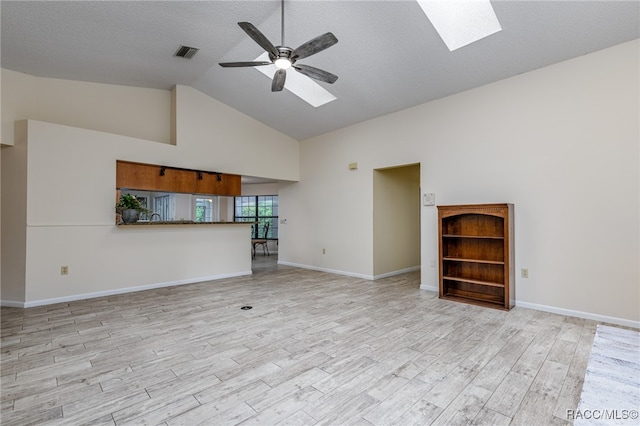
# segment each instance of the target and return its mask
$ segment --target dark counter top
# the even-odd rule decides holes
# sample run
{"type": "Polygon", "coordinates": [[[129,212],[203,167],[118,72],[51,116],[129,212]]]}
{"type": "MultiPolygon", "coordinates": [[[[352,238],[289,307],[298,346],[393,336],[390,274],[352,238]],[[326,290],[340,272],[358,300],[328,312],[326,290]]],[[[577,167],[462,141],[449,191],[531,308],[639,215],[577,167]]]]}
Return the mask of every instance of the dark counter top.
{"type": "Polygon", "coordinates": [[[173,221],[140,221],[132,223],[125,223],[123,222],[115,224],[118,226],[148,226],[171,225],[251,225],[253,222],[199,222],[188,220],[175,220],[173,221]]]}

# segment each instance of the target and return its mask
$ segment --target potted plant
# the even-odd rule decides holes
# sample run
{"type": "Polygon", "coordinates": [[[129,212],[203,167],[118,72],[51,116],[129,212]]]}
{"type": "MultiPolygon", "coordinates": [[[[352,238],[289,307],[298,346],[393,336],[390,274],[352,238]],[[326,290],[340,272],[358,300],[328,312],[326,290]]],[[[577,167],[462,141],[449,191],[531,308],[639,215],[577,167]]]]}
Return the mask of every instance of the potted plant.
{"type": "Polygon", "coordinates": [[[128,194],[121,195],[120,199],[115,208],[116,212],[120,214],[123,222],[126,223],[133,223],[137,221],[140,213],[150,213],[150,210],[143,206],[139,199],[137,199],[134,195],[128,194]]]}

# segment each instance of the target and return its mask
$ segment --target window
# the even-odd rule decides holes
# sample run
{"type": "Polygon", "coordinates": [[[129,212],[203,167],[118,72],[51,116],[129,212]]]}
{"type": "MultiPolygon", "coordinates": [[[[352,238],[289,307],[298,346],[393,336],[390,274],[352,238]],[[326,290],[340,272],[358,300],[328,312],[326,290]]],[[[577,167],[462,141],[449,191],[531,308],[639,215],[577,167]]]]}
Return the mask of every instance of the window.
{"type": "Polygon", "coordinates": [[[209,197],[205,198],[199,197],[195,197],[195,222],[210,222],[219,221],[218,208],[218,202],[217,197],[209,197]]]}
{"type": "Polygon", "coordinates": [[[265,237],[264,230],[267,224],[269,225],[268,230],[267,239],[278,239],[278,195],[267,195],[265,196],[245,196],[235,197],[234,221],[239,222],[257,222],[258,226],[254,226],[252,238],[261,238],[265,237]]]}
{"type": "Polygon", "coordinates": [[[170,207],[170,195],[165,195],[163,196],[158,196],[154,197],[154,213],[160,214],[160,220],[170,220],[171,216],[170,207]]]}

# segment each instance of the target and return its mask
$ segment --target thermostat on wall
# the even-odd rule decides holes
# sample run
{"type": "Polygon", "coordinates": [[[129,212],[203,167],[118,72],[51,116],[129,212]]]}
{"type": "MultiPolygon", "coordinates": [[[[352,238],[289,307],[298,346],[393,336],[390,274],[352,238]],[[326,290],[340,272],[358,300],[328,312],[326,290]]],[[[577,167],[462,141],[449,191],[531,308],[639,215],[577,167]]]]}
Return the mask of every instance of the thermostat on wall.
{"type": "Polygon", "coordinates": [[[424,193],[423,196],[423,205],[427,206],[431,206],[435,205],[435,193],[424,193]]]}

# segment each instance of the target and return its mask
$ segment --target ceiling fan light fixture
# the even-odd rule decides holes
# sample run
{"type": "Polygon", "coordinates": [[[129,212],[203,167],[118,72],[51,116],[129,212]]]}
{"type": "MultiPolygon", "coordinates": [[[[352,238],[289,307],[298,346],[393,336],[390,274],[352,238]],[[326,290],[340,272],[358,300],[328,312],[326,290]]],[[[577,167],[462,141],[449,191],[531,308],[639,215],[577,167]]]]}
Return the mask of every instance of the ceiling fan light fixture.
{"type": "Polygon", "coordinates": [[[286,70],[292,67],[292,63],[289,58],[284,58],[280,57],[274,61],[274,64],[277,68],[286,70]]]}
{"type": "MultiPolygon", "coordinates": [[[[317,83],[312,79],[298,72],[288,72],[286,83],[284,89],[292,93],[313,107],[317,108],[338,99],[336,97],[317,83]]],[[[274,76],[278,69],[274,64],[257,67],[253,68],[271,80],[274,76]]],[[[256,61],[270,60],[266,52],[256,58],[256,61]]]]}
{"type": "MultiPolygon", "coordinates": [[[[288,80],[286,70],[293,67],[297,72],[291,74],[296,76],[300,74],[313,79],[327,83],[332,84],[338,79],[336,75],[321,69],[309,65],[295,64],[299,60],[318,53],[337,43],[338,39],[330,31],[312,39],[293,49],[285,45],[284,36],[284,0],[281,0],[281,35],[282,45],[274,46],[265,35],[252,24],[248,22],[237,22],[242,30],[261,47],[266,51],[259,58],[268,58],[269,60],[242,62],[223,62],[218,64],[223,67],[242,67],[273,68],[268,72],[262,72],[266,75],[272,74],[271,92],[280,92],[285,88],[285,84],[288,80]]],[[[318,102],[313,102],[303,98],[314,106],[318,106],[336,99],[333,95],[325,91],[328,95],[318,102]]],[[[298,96],[297,89],[289,89],[298,96]]]]}
{"type": "Polygon", "coordinates": [[[460,48],[502,30],[501,26],[489,0],[416,0],[450,51],[460,48]]]}

